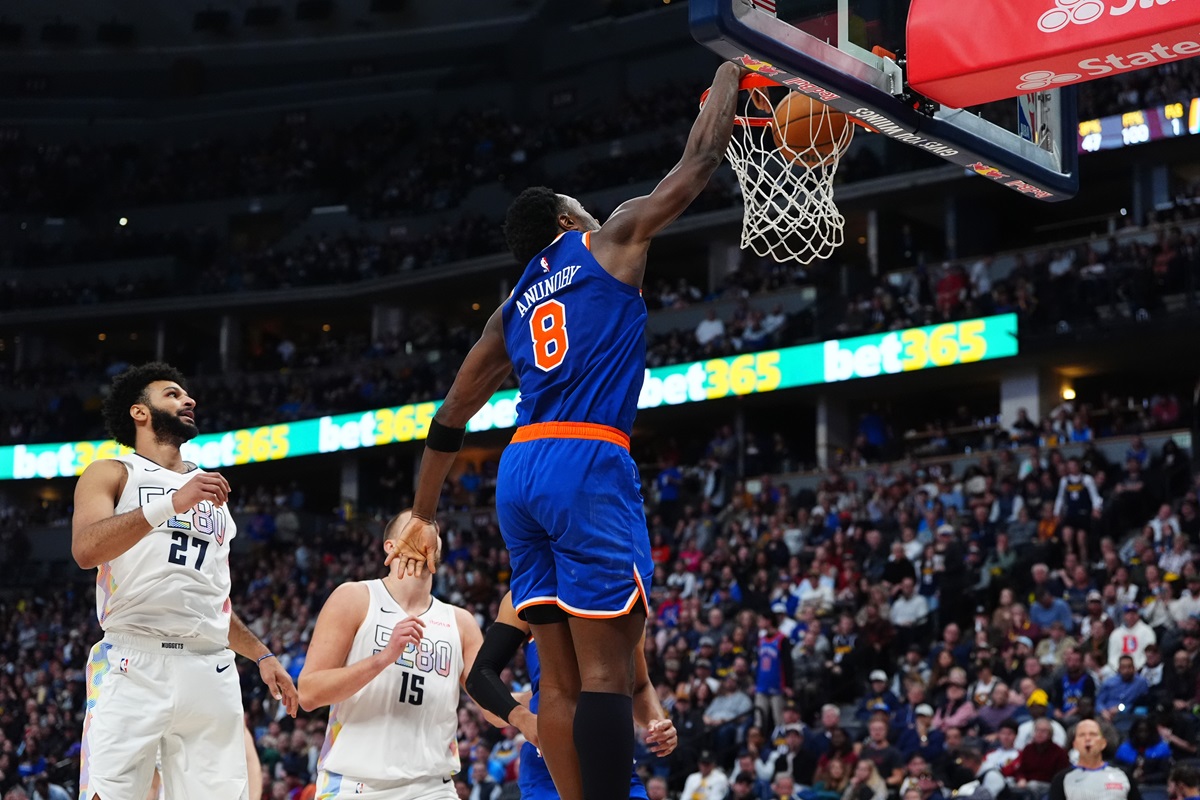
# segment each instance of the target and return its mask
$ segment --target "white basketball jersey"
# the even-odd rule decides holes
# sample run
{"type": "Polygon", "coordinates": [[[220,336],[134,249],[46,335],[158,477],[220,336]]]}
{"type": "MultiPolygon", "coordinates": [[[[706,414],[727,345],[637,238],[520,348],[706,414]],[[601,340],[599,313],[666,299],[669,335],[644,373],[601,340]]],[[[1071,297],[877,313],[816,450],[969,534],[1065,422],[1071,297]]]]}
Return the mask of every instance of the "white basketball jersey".
{"type": "MultiPolygon", "coordinates": [[[[332,707],[319,766],[322,770],[365,781],[403,781],[439,777],[447,780],[460,769],[457,741],[457,710],[463,661],[461,639],[453,607],[434,598],[428,611],[419,616],[426,624],[420,645],[408,644],[401,657],[352,696],[332,707]]],[[[389,641],[392,629],[406,616],[379,579],[366,582],[371,597],[367,616],[355,636],[346,663],[353,664],[381,651],[389,641]]]]}
{"type": "MultiPolygon", "coordinates": [[[[178,514],[146,535],[125,553],[100,565],[97,580],[97,614],[103,630],[174,639],[199,640],[220,647],[227,647],[231,608],[229,558],[230,544],[236,534],[236,526],[227,508],[203,501],[194,509],[178,514]]],[[[196,468],[185,474],[176,473],[134,453],[117,459],[128,469],[128,479],[114,512],[118,515],[134,510],[163,495],[175,492],[199,472],[196,468]]]]}

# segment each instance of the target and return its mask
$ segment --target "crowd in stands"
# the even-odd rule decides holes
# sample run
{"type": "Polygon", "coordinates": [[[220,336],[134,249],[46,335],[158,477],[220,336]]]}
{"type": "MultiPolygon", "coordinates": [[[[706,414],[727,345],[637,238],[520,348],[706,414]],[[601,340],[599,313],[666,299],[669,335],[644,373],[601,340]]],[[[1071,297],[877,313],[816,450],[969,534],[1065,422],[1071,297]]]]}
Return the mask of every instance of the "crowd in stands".
{"type": "MultiPolygon", "coordinates": [[[[1055,448],[1029,448],[1010,458],[983,457],[960,473],[887,464],[861,484],[829,471],[815,490],[793,490],[771,476],[793,457],[784,441],[738,473],[738,452],[747,445],[726,426],[714,432],[696,466],[680,469],[670,458],[645,486],[655,572],[646,648],[651,677],[681,737],[678,751],[662,760],[639,748],[639,768],[657,791],[708,800],[907,798],[912,787],[925,799],[981,778],[1014,798],[1041,798],[1053,773],[1070,763],[1071,730],[1080,719],[1097,719],[1108,741],[1108,757],[1152,793],[1174,761],[1195,757],[1200,724],[1200,514],[1190,455],[1171,444],[1152,454],[1134,441],[1121,464],[1066,458],[1055,448]]],[[[70,787],[78,768],[78,739],[86,695],[81,667],[99,633],[86,577],[54,593],[7,589],[0,605],[0,794],[21,784],[32,797],[39,781],[70,787]]],[[[234,608],[297,676],[317,612],[336,584],[381,575],[381,514],[335,518],[305,513],[306,493],[297,485],[235,491],[235,511],[245,537],[233,559],[234,608]]],[[[470,609],[486,627],[510,577],[507,555],[487,509],[495,484],[494,464],[470,465],[444,492],[445,565],[435,580],[437,596],[470,609]]],[[[325,726],[322,712],[287,718],[242,661],[247,720],[264,763],[269,797],[297,798],[312,781],[325,726]]],[[[460,708],[460,796],[515,797],[517,733],[489,727],[466,697],[460,708]]],[[[503,676],[518,691],[528,680],[519,656],[503,676]]],[[[14,547],[3,569],[26,569],[27,548],[14,547]]],[[[8,513],[0,519],[9,539],[20,538],[8,513]]],[[[394,504],[406,502],[393,480],[394,504]]]]}
{"type": "MultiPolygon", "coordinates": [[[[379,241],[352,232],[322,240],[308,239],[292,247],[269,246],[233,251],[220,245],[207,229],[148,233],[117,225],[112,210],[190,201],[309,191],[320,193],[325,202],[346,202],[363,220],[453,210],[473,186],[499,181],[512,191],[546,180],[576,193],[616,186],[663,174],[677,159],[699,87],[680,86],[630,94],[608,115],[582,109],[568,120],[514,120],[493,107],[460,112],[424,131],[408,115],[378,116],[352,125],[324,126],[292,118],[264,134],[170,145],[142,143],[52,145],[16,139],[0,142],[0,211],[75,216],[88,220],[86,232],[49,240],[38,234],[16,232],[0,259],[24,267],[152,256],[172,256],[180,267],[171,275],[138,276],[98,273],[72,279],[0,282],[0,309],[95,303],[130,297],[155,297],[196,291],[224,292],[348,282],[502,251],[498,217],[464,213],[421,233],[379,241]],[[540,158],[566,148],[611,141],[610,153],[578,165],[569,175],[547,175],[540,158]],[[655,129],[668,132],[660,144],[627,149],[620,137],[655,129]]],[[[1086,84],[1083,103],[1125,109],[1135,97],[1145,101],[1196,95],[1195,59],[1086,84]]],[[[871,150],[854,150],[843,162],[838,180],[851,182],[876,177],[884,168],[871,150]]],[[[728,207],[737,200],[730,180],[716,181],[689,211],[696,212],[728,207]]],[[[886,166],[893,172],[926,162],[886,166]]],[[[1018,302],[1015,286],[1007,302],[1018,302]]]]}

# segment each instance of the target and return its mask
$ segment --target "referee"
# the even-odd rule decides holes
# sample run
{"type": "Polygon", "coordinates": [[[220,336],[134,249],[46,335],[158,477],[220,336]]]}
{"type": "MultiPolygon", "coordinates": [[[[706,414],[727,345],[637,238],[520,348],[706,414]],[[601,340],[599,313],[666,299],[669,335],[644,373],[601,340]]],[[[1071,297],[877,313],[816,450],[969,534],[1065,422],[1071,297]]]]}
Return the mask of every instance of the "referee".
{"type": "Polygon", "coordinates": [[[1106,743],[1099,726],[1094,720],[1085,720],[1077,723],[1073,745],[1078,754],[1077,766],[1058,773],[1051,782],[1048,800],[1141,800],[1141,794],[1123,770],[1109,765],[1102,758],[1106,743]]]}

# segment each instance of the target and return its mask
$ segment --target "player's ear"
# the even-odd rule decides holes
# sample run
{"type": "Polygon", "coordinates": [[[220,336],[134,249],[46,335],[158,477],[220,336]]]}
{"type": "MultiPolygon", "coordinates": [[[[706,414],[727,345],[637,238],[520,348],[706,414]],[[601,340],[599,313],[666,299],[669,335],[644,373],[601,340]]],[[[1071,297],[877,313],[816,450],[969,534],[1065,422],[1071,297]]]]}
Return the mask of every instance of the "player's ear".
{"type": "Polygon", "coordinates": [[[563,212],[559,214],[557,219],[559,227],[564,231],[571,231],[580,229],[579,223],[574,216],[568,212],[563,212]]]}
{"type": "Polygon", "coordinates": [[[395,548],[395,543],[389,538],[385,538],[383,542],[383,548],[386,554],[391,555],[395,548]]]}
{"type": "Polygon", "coordinates": [[[147,405],[142,403],[135,403],[130,408],[130,415],[134,420],[136,422],[143,422],[149,418],[149,409],[147,405]]]}

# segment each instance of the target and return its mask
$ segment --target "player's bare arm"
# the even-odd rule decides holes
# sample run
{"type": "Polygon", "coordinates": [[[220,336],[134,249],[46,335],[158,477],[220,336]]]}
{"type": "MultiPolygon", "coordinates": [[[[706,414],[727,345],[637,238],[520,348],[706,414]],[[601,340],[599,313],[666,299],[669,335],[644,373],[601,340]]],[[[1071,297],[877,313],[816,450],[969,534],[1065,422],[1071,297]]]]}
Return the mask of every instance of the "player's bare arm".
{"type": "Polygon", "coordinates": [[[618,207],[592,238],[592,250],[598,262],[613,276],[626,283],[638,287],[642,286],[647,252],[651,239],[682,214],[701,192],[722,161],[731,136],[741,69],[728,61],[718,69],[707,101],[693,125],[681,159],[649,195],[629,200],[618,207]]]}
{"type": "Polygon", "coordinates": [[[511,592],[502,598],[496,619],[489,631],[490,639],[484,639],[488,644],[486,652],[480,653],[478,661],[473,658],[472,669],[467,670],[467,679],[464,687],[484,711],[489,722],[499,728],[509,724],[519,729],[535,747],[539,746],[536,715],[528,709],[529,695],[523,692],[524,699],[510,691],[499,678],[499,673],[515,654],[520,645],[530,634],[530,625],[519,617],[513,606],[511,592]],[[510,695],[513,701],[498,703],[495,699],[510,695]],[[508,636],[497,637],[505,630],[508,636]]]}
{"type": "MultiPolygon", "coordinates": [[[[156,527],[147,516],[149,505],[118,515],[114,512],[128,476],[127,470],[120,462],[106,459],[94,462],[86,468],[76,485],[72,529],[72,554],[80,568],[89,569],[121,556],[156,527]]],[[[218,473],[200,472],[179,490],[168,495],[174,513],[184,513],[204,499],[220,506],[228,500],[230,484],[218,473]]]]}
{"type": "Polygon", "coordinates": [[[229,637],[230,648],[236,653],[257,662],[261,678],[275,700],[282,702],[289,716],[296,717],[299,701],[298,694],[291,678],[278,659],[267,647],[243,622],[236,613],[231,613],[229,637]]]}
{"type": "Polygon", "coordinates": [[[399,658],[408,643],[416,644],[422,637],[424,622],[417,617],[408,617],[396,624],[385,648],[377,654],[352,664],[346,663],[356,633],[367,616],[370,596],[367,586],[361,583],[346,583],[337,587],[326,602],[319,615],[310,642],[305,664],[299,679],[299,704],[306,712],[340,702],[353,695],[399,658]]]}
{"type": "MultiPolygon", "coordinates": [[[[461,433],[469,421],[499,387],[513,369],[505,345],[501,312],[499,307],[489,319],[480,338],[467,355],[442,405],[434,416],[435,423],[443,428],[461,433]]],[[[412,576],[420,577],[423,569],[435,572],[435,554],[437,547],[437,528],[434,521],[441,489],[457,455],[457,446],[451,450],[437,449],[441,446],[428,440],[420,466],[411,518],[401,533],[396,548],[386,557],[385,566],[400,559],[399,577],[412,576]]]]}
{"type": "Polygon", "coordinates": [[[678,735],[673,723],[666,714],[658,698],[655,688],[651,682],[645,657],[645,636],[644,633],[635,652],[634,662],[635,674],[633,697],[633,710],[635,723],[646,729],[646,744],[655,755],[665,757],[674,751],[678,744],[678,735]]]}

